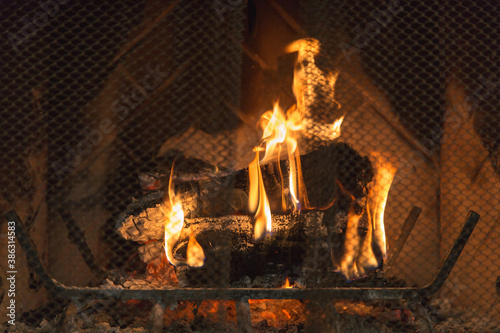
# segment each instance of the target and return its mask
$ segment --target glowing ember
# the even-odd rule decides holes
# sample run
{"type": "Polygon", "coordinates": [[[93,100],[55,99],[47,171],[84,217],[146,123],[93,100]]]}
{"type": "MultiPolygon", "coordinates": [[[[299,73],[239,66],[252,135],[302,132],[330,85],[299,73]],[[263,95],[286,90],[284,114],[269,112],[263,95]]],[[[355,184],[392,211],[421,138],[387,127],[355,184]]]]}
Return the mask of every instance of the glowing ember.
{"type": "Polygon", "coordinates": [[[174,165],[172,165],[167,196],[170,204],[170,209],[168,210],[166,204],[163,204],[161,208],[166,217],[165,228],[164,244],[166,256],[168,260],[172,265],[177,266],[186,264],[192,267],[203,267],[205,257],[203,250],[194,237],[191,237],[188,245],[187,254],[187,260],[182,260],[176,259],[173,255],[173,249],[180,236],[184,222],[184,213],[181,200],[175,195],[173,177],[174,165]]]}

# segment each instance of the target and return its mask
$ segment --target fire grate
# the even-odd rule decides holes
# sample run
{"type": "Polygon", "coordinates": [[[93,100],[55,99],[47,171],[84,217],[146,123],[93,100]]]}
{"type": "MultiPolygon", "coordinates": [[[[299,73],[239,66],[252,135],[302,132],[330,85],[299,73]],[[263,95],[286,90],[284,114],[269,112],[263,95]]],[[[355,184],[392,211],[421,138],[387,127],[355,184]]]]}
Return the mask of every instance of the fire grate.
{"type": "MultiPolygon", "coordinates": [[[[373,287],[365,288],[308,288],[304,289],[260,288],[211,288],[135,289],[111,288],[69,287],[59,283],[50,276],[42,263],[35,247],[27,235],[23,224],[15,212],[11,211],[5,216],[8,221],[15,221],[18,240],[26,254],[29,265],[40,278],[45,288],[55,297],[75,300],[102,299],[115,298],[121,300],[146,300],[153,301],[161,307],[159,323],[154,323],[158,333],[163,325],[162,319],[166,304],[171,304],[181,300],[218,300],[222,299],[235,300],[247,307],[249,299],[290,299],[315,300],[324,298],[335,299],[408,299],[419,303],[422,298],[430,297],[442,287],[479,220],[479,215],[471,210],[458,238],[443,262],[433,281],[429,284],[421,288],[377,288],[373,287]]],[[[239,308],[237,304],[238,324],[239,329],[251,322],[250,314],[239,308]]],[[[420,212],[416,208],[417,214],[410,215],[407,221],[416,220],[420,212]]],[[[153,315],[153,322],[157,321],[153,315]]]]}

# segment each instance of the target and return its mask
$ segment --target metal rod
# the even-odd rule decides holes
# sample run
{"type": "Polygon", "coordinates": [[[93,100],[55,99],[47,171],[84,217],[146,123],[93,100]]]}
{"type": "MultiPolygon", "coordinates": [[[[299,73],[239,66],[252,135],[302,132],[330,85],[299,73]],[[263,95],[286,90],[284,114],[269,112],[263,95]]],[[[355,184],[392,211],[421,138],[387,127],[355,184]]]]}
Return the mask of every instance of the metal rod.
{"type": "Polygon", "coordinates": [[[451,272],[454,266],[479,220],[480,218],[479,214],[471,210],[468,214],[464,225],[459,235],[454,244],[443,261],[432,283],[422,288],[419,296],[425,297],[429,297],[441,288],[451,272]]]}
{"type": "Polygon", "coordinates": [[[397,259],[400,253],[404,246],[409,235],[413,229],[422,211],[419,207],[414,206],[411,210],[401,229],[393,247],[389,251],[388,258],[385,265],[386,267],[386,271],[390,270],[393,265],[397,259]]]}
{"type": "Polygon", "coordinates": [[[105,272],[97,263],[94,256],[87,243],[85,237],[84,233],[75,220],[70,212],[66,207],[66,203],[62,203],[58,208],[59,213],[68,231],[68,237],[71,242],[76,245],[82,257],[92,273],[96,277],[100,280],[103,280],[106,276],[105,272]]]}
{"type": "Polygon", "coordinates": [[[288,289],[258,288],[194,288],[172,289],[124,289],[119,286],[115,289],[108,289],[85,287],[70,287],[63,285],[51,278],[40,260],[36,249],[26,234],[22,223],[16,213],[12,211],[5,215],[9,221],[15,221],[18,240],[27,255],[29,264],[37,274],[47,290],[56,296],[68,298],[107,299],[112,298],[124,300],[134,299],[147,300],[163,300],[166,304],[170,299],[183,300],[215,300],[219,299],[230,300],[253,299],[315,299],[321,297],[326,297],[334,299],[357,299],[361,300],[378,299],[414,299],[420,297],[428,297],[441,288],[452,269],[478,221],[480,215],[470,210],[465,224],[454,245],[444,260],[433,281],[422,288],[312,288],[299,289],[293,288],[288,289]]]}
{"type": "Polygon", "coordinates": [[[23,249],[25,253],[27,260],[28,264],[33,270],[37,275],[42,283],[49,293],[53,293],[58,292],[58,286],[56,286],[56,282],[50,276],[46,270],[41,260],[38,252],[30,237],[26,233],[24,225],[19,217],[13,209],[4,215],[7,221],[11,222],[11,221],[15,222],[15,232],[16,238],[23,249]]]}

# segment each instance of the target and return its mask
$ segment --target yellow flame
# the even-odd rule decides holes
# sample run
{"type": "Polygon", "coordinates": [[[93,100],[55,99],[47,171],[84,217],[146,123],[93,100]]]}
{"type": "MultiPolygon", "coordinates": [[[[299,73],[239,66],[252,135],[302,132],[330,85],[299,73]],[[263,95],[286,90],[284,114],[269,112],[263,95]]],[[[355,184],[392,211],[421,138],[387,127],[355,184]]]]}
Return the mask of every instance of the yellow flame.
{"type": "MultiPolygon", "coordinates": [[[[302,118],[295,107],[290,108],[286,114],[282,110],[276,101],[273,111],[269,111],[263,114],[260,120],[260,124],[264,129],[262,137],[262,144],[265,145],[265,152],[264,156],[259,163],[279,162],[283,144],[286,144],[286,150],[290,166],[289,183],[290,196],[295,210],[300,211],[302,207],[308,207],[308,202],[302,172],[300,160],[300,154],[297,141],[298,131],[302,130],[302,118]]],[[[256,192],[257,184],[250,182],[250,196],[253,197],[256,192]]],[[[250,199],[250,208],[255,209],[256,202],[250,199]]],[[[255,175],[255,170],[251,170],[251,174],[255,175]]],[[[282,168],[279,168],[280,173],[282,168]]]]}
{"type": "Polygon", "coordinates": [[[397,168],[388,161],[379,153],[372,153],[372,155],[376,161],[376,172],[373,181],[373,185],[368,195],[368,208],[372,217],[374,243],[379,247],[385,259],[387,252],[384,219],[384,214],[389,191],[397,170],[397,168]]]}
{"type": "Polygon", "coordinates": [[[191,239],[188,245],[188,259],[187,261],[176,259],[173,254],[174,245],[177,243],[183,227],[184,221],[184,214],[180,198],[175,195],[173,178],[174,170],[174,165],[173,163],[169,180],[168,193],[167,193],[170,209],[168,209],[165,203],[161,206],[161,210],[166,218],[164,240],[165,253],[168,260],[172,265],[177,266],[188,263],[187,264],[193,267],[200,267],[203,266],[204,258],[203,248],[196,242],[193,246],[197,246],[199,247],[195,250],[197,258],[191,259],[196,264],[193,266],[189,263],[189,246],[191,243],[191,239]],[[201,266],[199,266],[199,262],[198,258],[201,258],[201,266]]]}
{"type": "Polygon", "coordinates": [[[315,64],[315,55],[319,54],[320,47],[320,43],[318,40],[311,38],[301,39],[293,42],[286,48],[286,52],[289,53],[298,52],[297,65],[294,72],[293,87],[293,92],[296,98],[297,104],[297,108],[304,117],[307,113],[307,105],[310,100],[314,98],[314,87],[312,84],[308,84],[306,76],[314,72],[320,73],[315,64]],[[305,62],[306,66],[302,66],[305,62]]]}
{"type": "Polygon", "coordinates": [[[268,111],[262,115],[260,121],[263,126],[265,125],[262,137],[262,141],[265,145],[265,153],[260,162],[263,163],[267,163],[277,158],[279,161],[280,146],[285,140],[287,133],[287,123],[284,114],[277,101],[274,105],[273,111],[268,111]]]}
{"type": "Polygon", "coordinates": [[[187,264],[191,267],[201,267],[204,265],[205,257],[203,249],[197,241],[195,237],[191,235],[188,243],[187,252],[186,257],[187,255],[187,264]]]}
{"type": "Polygon", "coordinates": [[[328,132],[330,136],[331,141],[332,140],[336,138],[340,137],[341,133],[341,126],[345,116],[340,117],[342,118],[337,119],[334,123],[330,125],[330,129],[328,132]]]}
{"type": "Polygon", "coordinates": [[[363,214],[356,214],[353,203],[350,209],[348,216],[346,234],[346,239],[344,247],[344,254],[339,267],[340,272],[349,280],[359,276],[358,268],[356,264],[356,258],[359,251],[360,246],[360,242],[359,238],[358,231],[359,222],[363,214]]]}
{"type": "Polygon", "coordinates": [[[249,209],[253,212],[252,208],[256,208],[255,215],[254,237],[256,241],[265,236],[266,233],[270,233],[272,230],[272,220],[269,203],[263,181],[259,160],[259,149],[256,149],[256,155],[254,159],[250,164],[249,169],[250,184],[249,205],[249,209]]]}
{"type": "Polygon", "coordinates": [[[288,110],[285,114],[279,105],[279,100],[275,103],[272,111],[267,111],[260,117],[259,124],[263,131],[260,145],[255,148],[256,156],[249,166],[249,211],[255,214],[255,239],[259,239],[271,230],[271,216],[269,204],[263,183],[260,164],[277,162],[282,186],[282,208],[286,210],[285,192],[281,168],[279,164],[283,145],[285,145],[290,168],[289,179],[289,191],[294,210],[300,212],[303,208],[310,209],[308,197],[302,172],[298,142],[299,132],[305,129],[312,135],[315,128],[320,128],[321,139],[332,140],[340,136],[340,127],[344,118],[342,117],[331,124],[315,124],[308,117],[310,101],[315,98],[314,87],[308,80],[308,75],[320,75],[321,82],[326,83],[330,88],[333,101],[334,87],[339,73],[324,74],[315,64],[315,55],[319,53],[320,43],[315,39],[302,39],[291,44],[287,47],[286,52],[298,52],[298,58],[294,73],[293,90],[297,103],[288,110]],[[259,155],[262,145],[265,152],[263,158],[259,160],[259,155]]]}
{"type": "Polygon", "coordinates": [[[315,56],[319,54],[321,45],[317,39],[310,38],[295,41],[286,48],[286,52],[290,53],[294,52],[298,52],[297,62],[294,71],[293,88],[293,92],[297,102],[297,112],[302,118],[302,128],[305,129],[304,135],[308,137],[323,141],[330,141],[340,137],[340,127],[343,120],[343,116],[330,124],[326,124],[314,122],[311,118],[311,107],[314,103],[318,90],[326,92],[331,100],[332,105],[339,105],[335,98],[335,85],[337,81],[339,72],[326,72],[319,68],[315,63],[315,56]]]}
{"type": "Polygon", "coordinates": [[[344,247],[344,254],[337,269],[349,280],[357,278],[366,274],[368,270],[377,268],[379,264],[374,252],[376,247],[385,259],[387,253],[384,220],[384,213],[389,191],[397,169],[391,163],[386,160],[378,153],[373,153],[375,170],[375,174],[370,187],[368,191],[366,209],[357,215],[354,209],[354,201],[348,214],[346,234],[346,239],[344,247]],[[359,232],[360,221],[364,214],[367,216],[367,232],[363,239],[359,232]]]}
{"type": "Polygon", "coordinates": [[[287,289],[292,288],[292,286],[291,286],[288,278],[287,276],[284,286],[282,287],[287,289]]]}

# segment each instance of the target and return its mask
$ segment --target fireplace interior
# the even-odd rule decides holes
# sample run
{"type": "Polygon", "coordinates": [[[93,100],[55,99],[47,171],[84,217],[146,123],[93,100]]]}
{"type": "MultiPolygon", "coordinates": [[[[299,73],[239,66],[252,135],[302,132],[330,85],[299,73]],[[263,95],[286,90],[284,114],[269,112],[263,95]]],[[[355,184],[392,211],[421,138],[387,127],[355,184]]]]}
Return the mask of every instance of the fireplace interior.
{"type": "Polygon", "coordinates": [[[319,0],[152,0],[109,3],[45,0],[7,3],[1,11],[3,23],[1,137],[0,187],[2,275],[0,290],[2,330],[12,332],[500,332],[500,118],[497,111],[499,91],[495,2],[319,0]]]}

